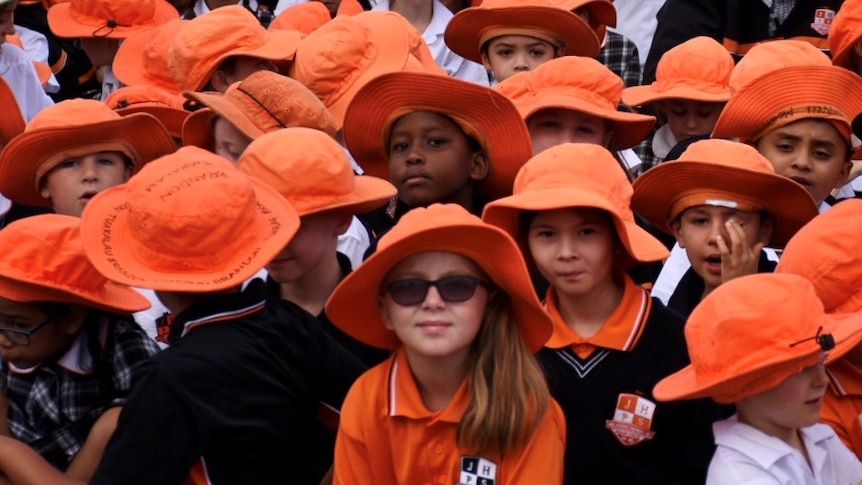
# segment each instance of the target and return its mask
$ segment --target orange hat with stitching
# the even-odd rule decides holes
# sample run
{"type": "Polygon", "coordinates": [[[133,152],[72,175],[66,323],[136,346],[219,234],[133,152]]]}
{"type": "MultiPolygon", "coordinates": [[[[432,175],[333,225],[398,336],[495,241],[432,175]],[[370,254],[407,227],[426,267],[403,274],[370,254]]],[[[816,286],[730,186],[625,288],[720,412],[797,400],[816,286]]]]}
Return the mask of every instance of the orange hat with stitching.
{"type": "Polygon", "coordinates": [[[382,74],[403,71],[444,73],[433,61],[427,46],[422,41],[418,33],[400,14],[393,12],[372,11],[353,16],[335,18],[303,39],[297,51],[295,61],[291,68],[291,77],[305,85],[320,98],[335,117],[338,130],[343,127],[347,106],[361,88],[371,80],[382,74]]]}
{"type": "Polygon", "coordinates": [[[335,210],[355,214],[362,214],[382,207],[397,193],[397,189],[386,180],[368,175],[356,176],[344,148],[328,135],[315,129],[298,127],[279,130],[259,137],[250,144],[237,161],[239,170],[268,183],[293,204],[300,216],[335,210]]]}
{"type": "Polygon", "coordinates": [[[626,175],[608,150],[596,144],[568,143],[549,148],[530,159],[519,171],[514,183],[514,195],[493,201],[486,205],[482,216],[483,220],[502,229],[523,244],[526,235],[519,234],[519,226],[522,213],[526,211],[542,211],[574,207],[586,207],[599,209],[610,213],[619,239],[626,251],[628,257],[623,266],[630,267],[639,262],[659,261],[668,257],[669,253],[664,245],[637,225],[630,207],[632,187],[626,175]]]}
{"type": "Polygon", "coordinates": [[[832,21],[828,36],[829,48],[832,55],[832,64],[853,70],[852,53],[856,43],[862,38],[862,1],[856,0],[845,0],[832,21]]]}
{"type": "Polygon", "coordinates": [[[102,102],[86,99],[70,99],[43,109],[28,123],[23,133],[8,143],[0,154],[0,193],[12,200],[22,204],[43,207],[52,207],[51,199],[43,198],[40,191],[43,178],[50,170],[65,160],[101,151],[119,151],[133,161],[135,171],[154,159],[172,152],[176,149],[175,143],[163,124],[152,115],[143,113],[121,116],[102,102]]]}
{"type": "Polygon", "coordinates": [[[518,73],[493,87],[512,101],[525,121],[541,110],[555,108],[578,111],[613,122],[613,134],[609,144],[609,149],[618,150],[631,147],[641,142],[648,134],[655,122],[655,117],[638,114],[622,112],[618,110],[624,84],[619,77],[599,62],[592,58],[568,56],[551,60],[536,67],[533,71],[518,73]],[[572,76],[575,71],[578,75],[572,76]]]}
{"type": "Polygon", "coordinates": [[[26,124],[24,120],[15,96],[7,82],[0,76],[0,106],[4,106],[4,113],[0,120],[0,150],[15,137],[24,132],[26,124]]]}
{"type": "Polygon", "coordinates": [[[692,143],[676,161],[654,167],[635,180],[632,209],[658,228],[671,234],[670,223],[688,208],[703,205],[717,206],[746,211],[764,211],[773,218],[774,229],[768,246],[780,248],[804,225],[818,214],[817,205],[805,188],[792,180],[776,174],[772,164],[750,145],[719,139],[708,139],[692,143]]]}
{"type": "Polygon", "coordinates": [[[41,214],[12,222],[0,232],[0,247],[5,255],[0,264],[0,297],[17,302],[54,302],[76,304],[112,312],[137,312],[150,307],[150,302],[130,287],[112,282],[99,273],[87,257],[81,242],[80,218],[55,214],[41,214]]]}
{"type": "Polygon", "coordinates": [[[819,215],[798,231],[788,243],[777,266],[776,272],[794,274],[804,277],[812,283],[827,313],[856,313],[862,311],[862,247],[859,243],[858,236],[862,231],[862,199],[848,199],[819,215]]]}
{"type": "Polygon", "coordinates": [[[137,86],[124,86],[110,94],[105,101],[108,107],[116,111],[123,116],[138,113],[148,113],[159,119],[173,138],[181,141],[183,124],[190,113],[183,107],[184,97],[145,84],[137,86]]]}
{"type": "Polygon", "coordinates": [[[322,2],[314,1],[306,1],[308,2],[299,3],[289,7],[275,17],[267,29],[272,30],[295,30],[307,35],[319,28],[331,20],[328,9],[322,2]]]}
{"type": "Polygon", "coordinates": [[[46,15],[50,29],[57,37],[72,38],[101,38],[122,39],[143,28],[161,25],[179,17],[177,10],[165,0],[72,0],[67,2],[57,3],[51,6],[46,15]]]}
{"type": "Polygon", "coordinates": [[[583,8],[587,13],[588,19],[588,23],[595,32],[601,44],[605,37],[606,31],[606,27],[616,27],[617,23],[617,11],[613,4],[613,0],[556,0],[557,6],[574,13],[583,8]]]}
{"type": "Polygon", "coordinates": [[[155,160],[124,184],[100,192],[86,206],[81,221],[83,246],[96,269],[112,281],[160,291],[193,292],[211,292],[240,286],[273,259],[287,244],[299,227],[299,218],[293,206],[268,185],[238,171],[231,163],[216,155],[196,147],[182,147],[174,153],[155,160]]]}
{"type": "Polygon", "coordinates": [[[298,81],[270,71],[257,71],[244,80],[230,86],[224,94],[213,92],[186,92],[185,96],[209,108],[208,110],[198,110],[189,117],[183,127],[183,144],[209,149],[213,147],[213,136],[210,121],[213,116],[223,117],[244,135],[253,140],[269,132],[289,127],[306,127],[322,131],[334,138],[336,133],[335,121],[332,115],[316,96],[298,81]]]}
{"type": "Polygon", "coordinates": [[[600,49],[600,41],[591,27],[573,12],[557,5],[555,0],[485,0],[480,7],[471,7],[459,12],[449,21],[444,34],[445,43],[455,53],[471,61],[482,63],[482,48],[494,38],[506,35],[519,35],[537,38],[564,50],[565,55],[593,57],[597,55],[600,49]]]}
{"type": "Polygon", "coordinates": [[[196,91],[201,90],[209,81],[215,71],[229,57],[242,56],[284,62],[293,59],[302,34],[296,31],[273,30],[267,32],[250,11],[239,5],[223,6],[189,21],[177,32],[167,54],[167,62],[174,80],[183,90],[196,91]]]}
{"type": "Polygon", "coordinates": [[[376,252],[345,278],[333,292],[326,304],[326,314],[337,327],[360,341],[376,347],[394,349],[400,345],[395,333],[383,325],[378,302],[386,276],[399,262],[412,255],[430,251],[455,253],[471,259],[487,275],[494,287],[508,295],[511,301],[511,310],[528,348],[534,351],[540,349],[551,335],[552,323],[537,298],[518,246],[508,234],[470,214],[462,207],[455,204],[434,204],[426,208],[416,208],[405,214],[393,228],[380,238],[376,252]]]}
{"type": "Polygon", "coordinates": [[[699,36],[682,43],[669,50],[660,58],[656,70],[656,81],[649,85],[626,88],[622,96],[623,101],[630,106],[639,106],[659,100],[674,99],[681,99],[705,102],[726,102],[730,97],[730,89],[729,80],[734,68],[734,60],[725,47],[710,37],[699,36]]]}
{"type": "Polygon", "coordinates": [[[174,37],[189,21],[176,19],[157,27],[147,28],[134,33],[121,43],[112,64],[113,74],[124,84],[129,86],[146,85],[151,85],[171,93],[178,94],[182,90],[174,80],[167,61],[169,49],[174,37]]]}
{"type": "Polygon", "coordinates": [[[810,283],[802,277],[785,274],[764,273],[740,277],[723,284],[710,294],[694,309],[685,326],[685,333],[691,364],[660,381],[653,390],[653,396],[663,401],[712,397],[718,403],[733,403],[774,388],[790,377],[819,362],[824,352],[828,352],[827,363],[832,362],[854,347],[862,338],[862,313],[843,315],[828,315],[810,283]]]}
{"type": "Polygon", "coordinates": [[[389,179],[389,141],[393,125],[402,116],[419,111],[439,113],[449,117],[469,136],[475,139],[487,154],[490,162],[490,173],[476,188],[491,199],[511,194],[513,180],[519,169],[532,156],[532,147],[528,131],[515,106],[505,97],[491,89],[477,84],[450,77],[427,73],[400,72],[382,75],[371,81],[357,94],[348,108],[345,119],[344,140],[355,160],[368,174],[389,179]]]}
{"type": "Polygon", "coordinates": [[[756,45],[740,60],[734,68],[729,81],[732,93],[736,92],[763,76],[787,67],[804,66],[829,66],[830,62],[828,56],[808,42],[796,40],[776,40],[756,45]]]}

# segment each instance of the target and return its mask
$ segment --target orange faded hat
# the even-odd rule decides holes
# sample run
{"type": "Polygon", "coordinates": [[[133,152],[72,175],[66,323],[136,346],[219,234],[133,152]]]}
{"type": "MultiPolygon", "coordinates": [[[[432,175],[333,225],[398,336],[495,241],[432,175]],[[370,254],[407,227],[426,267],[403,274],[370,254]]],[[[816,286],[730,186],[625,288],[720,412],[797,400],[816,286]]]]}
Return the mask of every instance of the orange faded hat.
{"type": "Polygon", "coordinates": [[[528,131],[515,106],[505,97],[491,89],[477,84],[450,77],[427,73],[400,72],[382,75],[371,81],[357,94],[347,110],[345,120],[344,139],[348,149],[356,161],[368,174],[389,179],[389,145],[391,130],[396,121],[403,116],[418,111],[426,111],[441,114],[450,118],[469,136],[475,139],[487,154],[490,162],[490,173],[477,187],[480,192],[492,199],[511,194],[513,180],[519,169],[532,156],[532,148],[528,131]]]}
{"type": "Polygon", "coordinates": [[[12,222],[0,232],[0,246],[5,256],[0,263],[0,297],[21,303],[36,302],[54,302],[76,304],[112,312],[138,312],[151,306],[148,300],[130,287],[112,282],[99,273],[87,257],[81,242],[80,218],[55,214],[41,214],[12,222]]]}
{"type": "Polygon", "coordinates": [[[296,58],[291,67],[291,76],[306,86],[321,99],[336,119],[338,129],[343,128],[346,108],[358,91],[371,80],[382,74],[403,71],[445,73],[433,63],[433,58],[424,43],[416,30],[400,14],[389,11],[370,11],[355,16],[337,17],[304,38],[297,51],[296,58]]]}
{"type": "Polygon", "coordinates": [[[165,0],[72,0],[67,2],[57,3],[48,8],[47,19],[51,32],[59,37],[70,38],[101,38],[122,39],[143,28],[161,25],[179,17],[177,10],[165,0]]]}
{"type": "Polygon", "coordinates": [[[862,36],[862,1],[856,0],[845,0],[832,21],[828,36],[829,48],[832,55],[832,64],[853,70],[852,53],[857,42],[862,36]]]}
{"type": "Polygon", "coordinates": [[[623,91],[623,80],[594,58],[567,56],[548,61],[538,66],[532,71],[519,73],[497,84],[494,88],[512,101],[525,121],[541,110],[552,108],[558,108],[586,113],[613,122],[613,134],[609,144],[609,149],[618,150],[631,147],[641,142],[648,134],[655,122],[655,117],[638,114],[621,112],[618,107],[623,91]],[[575,71],[578,75],[572,76],[575,71]]]}
{"type": "Polygon", "coordinates": [[[331,20],[330,14],[326,5],[318,1],[308,1],[290,6],[275,17],[267,29],[272,30],[295,30],[307,35],[331,20]]]}
{"type": "Polygon", "coordinates": [[[788,178],[776,174],[772,164],[750,145],[719,139],[708,139],[692,143],[676,161],[654,167],[635,180],[632,208],[656,227],[671,234],[670,223],[688,208],[703,205],[726,207],[743,211],[766,211],[773,219],[774,229],[768,246],[780,248],[804,225],[818,214],[818,207],[805,188],[788,178]]]}
{"type": "Polygon", "coordinates": [[[213,116],[223,117],[249,139],[253,140],[266,133],[284,128],[301,126],[322,131],[332,137],[336,134],[335,121],[332,115],[318,98],[298,81],[270,71],[258,71],[229,87],[224,94],[213,92],[186,92],[185,96],[196,101],[209,109],[195,111],[187,120],[183,128],[183,143],[207,149],[213,148],[213,136],[210,121],[213,116]]]}
{"type": "Polygon", "coordinates": [[[0,150],[15,137],[24,131],[26,124],[24,120],[15,96],[7,82],[0,76],[0,106],[4,106],[4,114],[0,119],[0,150]]]}
{"type": "Polygon", "coordinates": [[[150,85],[171,93],[178,94],[181,90],[174,80],[168,65],[167,58],[168,51],[174,38],[188,21],[176,19],[159,26],[143,29],[132,34],[121,43],[113,62],[112,69],[116,77],[124,84],[129,86],[150,85]]]}
{"type": "Polygon", "coordinates": [[[271,187],[238,171],[231,163],[216,155],[196,147],[182,147],[174,153],[155,160],[124,184],[100,192],[86,206],[81,221],[83,246],[97,270],[113,281],[160,291],[193,292],[211,292],[239,286],[271,261],[287,244],[299,227],[299,218],[294,208],[271,187]]]}
{"type": "Polygon", "coordinates": [[[195,18],[183,25],[176,34],[167,53],[167,62],[174,80],[182,90],[196,91],[201,90],[209,81],[215,71],[229,57],[242,56],[277,61],[289,61],[293,59],[302,34],[296,31],[286,31],[282,30],[268,31],[264,28],[250,11],[239,5],[232,5],[218,8],[206,14],[195,18]]]}
{"type": "Polygon", "coordinates": [[[542,211],[574,207],[586,207],[599,209],[610,213],[619,238],[629,258],[624,265],[628,267],[640,262],[659,261],[670,256],[664,245],[636,224],[630,205],[632,186],[619,164],[608,150],[596,144],[568,143],[555,146],[543,151],[532,158],[520,169],[514,183],[514,195],[495,200],[486,205],[482,216],[483,220],[502,229],[520,242],[525,235],[519,233],[520,216],[526,211],[542,211]]]}
{"type": "Polygon", "coordinates": [[[491,39],[505,35],[519,35],[537,38],[563,49],[565,55],[593,57],[600,51],[600,42],[592,28],[577,15],[571,11],[556,5],[556,0],[485,0],[481,6],[468,8],[459,12],[449,21],[444,34],[445,43],[455,53],[471,61],[482,63],[482,49],[491,39]]]}
{"type": "Polygon", "coordinates": [[[6,145],[0,155],[0,193],[20,204],[51,208],[53,202],[42,197],[40,191],[43,178],[50,170],[65,160],[97,152],[108,151],[121,152],[133,162],[135,171],[154,159],[172,152],[176,149],[175,143],[162,123],[152,115],[143,113],[121,116],[102,102],[86,99],[70,99],[43,109],[27,125],[24,132],[6,145]]]}
{"type": "Polygon", "coordinates": [[[356,176],[344,148],[328,135],[315,129],[297,127],[279,130],[259,137],[248,146],[236,163],[239,170],[269,184],[294,205],[299,215],[303,216],[333,210],[357,214],[369,212],[383,206],[397,193],[397,189],[386,180],[371,176],[356,176]]]}
{"type": "Polygon", "coordinates": [[[136,113],[148,113],[160,120],[168,132],[175,140],[181,140],[183,124],[190,113],[183,106],[184,97],[160,89],[154,86],[143,85],[124,86],[110,94],[105,101],[108,107],[116,111],[121,115],[125,116],[136,113]]]}
{"type": "Polygon", "coordinates": [[[691,364],[660,381],[653,390],[653,396],[663,401],[712,397],[718,403],[733,403],[776,387],[786,379],[819,362],[824,352],[829,352],[827,363],[835,360],[848,351],[862,338],[862,313],[846,315],[827,315],[810,282],[801,277],[787,274],[762,273],[740,277],[723,284],[710,294],[694,309],[685,326],[685,333],[691,364]]]}
{"type": "Polygon", "coordinates": [[[326,313],[336,326],[356,339],[375,347],[394,349],[400,345],[395,333],[383,325],[378,302],[386,276],[399,262],[412,255],[425,252],[451,252],[469,258],[483,271],[498,290],[506,293],[511,301],[511,312],[517,323],[527,346],[533,351],[540,349],[551,335],[552,323],[540,303],[532,286],[527,268],[517,245],[511,237],[500,229],[485,223],[456,204],[434,204],[426,208],[417,208],[406,213],[392,229],[380,238],[376,252],[345,278],[333,292],[326,304],[326,313]]]}
{"type": "Polygon", "coordinates": [[[670,99],[682,99],[706,102],[726,102],[730,97],[729,79],[734,68],[734,60],[725,47],[710,37],[699,36],[682,43],[669,50],[660,58],[656,70],[656,81],[649,85],[626,88],[622,96],[623,101],[630,106],[639,106],[656,101],[670,99]]]}
{"type": "Polygon", "coordinates": [[[776,268],[776,272],[794,274],[804,277],[812,283],[827,313],[856,313],[862,311],[862,246],[859,245],[858,236],[862,231],[862,199],[849,199],[837,204],[827,211],[819,215],[799,230],[788,243],[776,268]]]}

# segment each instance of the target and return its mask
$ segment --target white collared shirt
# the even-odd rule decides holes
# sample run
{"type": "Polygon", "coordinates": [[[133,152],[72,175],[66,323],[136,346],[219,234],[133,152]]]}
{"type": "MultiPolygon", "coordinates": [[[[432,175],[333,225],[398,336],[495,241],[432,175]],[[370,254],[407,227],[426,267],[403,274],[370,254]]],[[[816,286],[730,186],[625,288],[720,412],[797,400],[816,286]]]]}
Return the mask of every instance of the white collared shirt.
{"type": "Polygon", "coordinates": [[[16,99],[25,122],[29,122],[36,114],[44,108],[54,104],[50,97],[44,91],[31,60],[21,48],[8,43],[3,43],[0,47],[0,76],[8,84],[16,99]]]}

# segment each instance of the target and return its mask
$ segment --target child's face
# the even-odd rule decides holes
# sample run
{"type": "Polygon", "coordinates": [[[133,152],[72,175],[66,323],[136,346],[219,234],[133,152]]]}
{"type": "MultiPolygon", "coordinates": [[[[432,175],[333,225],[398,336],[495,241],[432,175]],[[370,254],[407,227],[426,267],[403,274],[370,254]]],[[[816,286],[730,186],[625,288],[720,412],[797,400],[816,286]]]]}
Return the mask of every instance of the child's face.
{"type": "Polygon", "coordinates": [[[521,35],[505,35],[491,39],[482,53],[482,61],[487,70],[492,71],[496,80],[501,82],[519,72],[531,71],[541,64],[557,57],[557,48],[548,42],[537,38],[521,35]]]}
{"type": "Polygon", "coordinates": [[[755,146],[760,153],[772,163],[777,174],[790,178],[804,186],[818,204],[822,203],[834,189],[840,187],[847,179],[851,165],[848,155],[848,145],[840,133],[827,121],[816,119],[802,119],[774,130],[757,140],[755,146]]]}
{"type": "Polygon", "coordinates": [[[605,119],[577,111],[558,108],[551,108],[538,111],[527,120],[527,124],[531,137],[534,156],[548,148],[566,143],[585,143],[596,144],[607,148],[613,133],[610,128],[610,124],[605,119]]]}
{"type": "Polygon", "coordinates": [[[252,141],[243,134],[232,124],[222,117],[217,117],[213,124],[214,151],[218,155],[236,164],[241,155],[252,141]]]}
{"type": "Polygon", "coordinates": [[[111,66],[119,48],[119,39],[114,39],[98,37],[96,38],[81,38],[81,43],[84,50],[93,65],[97,67],[104,66],[111,66]]]}
{"type": "Polygon", "coordinates": [[[474,150],[463,130],[448,117],[434,113],[421,111],[408,114],[398,119],[393,125],[389,149],[389,179],[398,189],[398,196],[411,207],[424,207],[434,203],[457,203],[472,211],[474,184],[485,178],[488,172],[488,162],[484,152],[474,150]]]}
{"type": "Polygon", "coordinates": [[[690,138],[711,133],[722,110],[724,103],[714,103],[681,99],[671,99],[659,103],[661,111],[665,114],[669,128],[677,142],[690,138]]]}
{"type": "Polygon", "coordinates": [[[528,245],[533,259],[538,269],[554,288],[561,298],[590,296],[614,284],[613,273],[615,262],[616,233],[608,214],[601,210],[589,208],[567,208],[563,209],[542,211],[537,214],[530,225],[527,237],[528,245]]]}
{"type": "Polygon", "coordinates": [[[124,157],[120,152],[98,152],[62,161],[44,176],[42,183],[41,196],[51,200],[55,211],[59,214],[80,217],[87,203],[99,192],[106,189],[126,182],[132,174],[133,168],[126,164],[124,157]]]}
{"type": "Polygon", "coordinates": [[[347,215],[326,212],[301,217],[300,229],[285,248],[265,267],[274,280],[280,283],[289,283],[297,281],[310,274],[324,262],[326,258],[336,259],[338,236],[345,232],[351,221],[351,217],[347,215]]]}
{"type": "MultiPolygon", "coordinates": [[[[430,286],[421,302],[411,305],[403,305],[395,302],[389,288],[394,281],[404,284],[411,279],[429,281],[437,281],[443,278],[457,276],[468,276],[488,283],[487,277],[473,261],[463,256],[448,252],[424,252],[412,255],[399,262],[386,277],[381,289],[380,306],[384,325],[395,333],[404,346],[411,361],[418,358],[426,360],[454,362],[463,362],[467,355],[471,344],[479,332],[489,297],[489,289],[482,285],[476,286],[472,297],[460,302],[446,301],[437,287],[430,286]]],[[[469,283],[448,282],[453,288],[460,288],[462,296],[469,283]]]]}
{"type": "Polygon", "coordinates": [[[71,340],[80,328],[78,324],[70,324],[68,314],[56,315],[50,315],[39,308],[38,304],[32,303],[20,303],[0,297],[0,326],[5,331],[0,331],[0,358],[21,368],[29,368],[56,356],[68,346],[71,340]],[[15,330],[31,333],[27,344],[28,337],[15,330]]]}

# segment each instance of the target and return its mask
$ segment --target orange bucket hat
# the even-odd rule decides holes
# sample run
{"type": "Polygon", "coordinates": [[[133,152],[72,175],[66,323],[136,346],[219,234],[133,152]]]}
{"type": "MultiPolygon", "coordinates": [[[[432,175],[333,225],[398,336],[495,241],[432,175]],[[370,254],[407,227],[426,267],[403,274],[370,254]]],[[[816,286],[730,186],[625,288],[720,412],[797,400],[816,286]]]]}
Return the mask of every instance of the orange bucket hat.
{"type": "Polygon", "coordinates": [[[796,40],[775,40],[756,45],[740,60],[734,68],[729,81],[731,93],[735,93],[765,75],[787,67],[804,66],[829,66],[830,62],[828,56],[808,42],[796,40]]]}
{"type": "Polygon", "coordinates": [[[829,48],[832,55],[832,63],[837,66],[852,69],[852,52],[856,43],[862,36],[862,2],[854,0],[847,0],[842,3],[831,24],[828,36],[829,48]]]}
{"type": "Polygon", "coordinates": [[[162,25],[141,30],[132,34],[121,43],[113,62],[112,67],[115,76],[124,84],[130,86],[151,85],[174,94],[180,93],[181,89],[174,80],[167,62],[167,54],[174,37],[189,21],[176,19],[162,25]]]}
{"type": "Polygon", "coordinates": [[[654,167],[635,180],[632,208],[660,230],[670,233],[670,223],[688,208],[701,205],[721,206],[746,211],[764,211],[774,218],[774,230],[768,246],[780,248],[804,225],[818,214],[818,207],[805,188],[790,179],[776,174],[772,164],[750,145],[719,139],[708,139],[692,143],[676,161],[654,167]]]}
{"type": "Polygon", "coordinates": [[[186,23],[176,34],[167,54],[167,62],[174,80],[183,90],[196,91],[200,90],[205,86],[219,66],[229,57],[242,56],[285,62],[293,59],[302,34],[298,32],[281,30],[267,31],[250,11],[239,5],[231,5],[218,8],[204,15],[197,17],[186,23]]]}
{"type": "Polygon", "coordinates": [[[798,231],[788,243],[779,261],[776,272],[794,274],[804,277],[812,283],[827,313],[854,313],[862,311],[862,248],[859,244],[858,236],[862,231],[862,199],[848,199],[819,215],[798,231]]]}
{"type": "Polygon", "coordinates": [[[529,134],[515,106],[505,97],[489,88],[473,83],[446,76],[428,73],[397,72],[383,75],[369,82],[356,96],[348,108],[345,119],[344,140],[355,160],[368,174],[389,179],[389,142],[392,126],[402,116],[419,111],[439,113],[449,117],[469,136],[475,139],[487,154],[490,161],[490,173],[478,186],[478,190],[493,199],[511,194],[512,183],[518,170],[533,155],[529,134]]]}
{"type": "Polygon", "coordinates": [[[604,26],[616,27],[617,23],[617,11],[613,4],[613,0],[556,0],[554,3],[559,7],[569,11],[574,12],[582,8],[587,11],[589,19],[589,24],[596,32],[600,41],[604,36],[604,26]]]}
{"type": "Polygon", "coordinates": [[[147,113],[156,117],[175,140],[181,140],[183,124],[190,113],[183,106],[184,97],[145,84],[137,86],[125,86],[111,93],[105,101],[107,106],[123,116],[138,113],[147,113]]]}
{"type": "Polygon", "coordinates": [[[0,106],[3,106],[5,113],[0,119],[0,149],[25,130],[26,123],[25,123],[16,98],[9,85],[1,76],[0,78],[0,106]]]}
{"type": "Polygon", "coordinates": [[[718,403],[733,403],[776,387],[787,378],[820,361],[824,351],[829,351],[827,363],[832,362],[854,347],[862,338],[862,314],[827,315],[810,282],[796,275],[764,273],[736,278],[722,285],[710,294],[694,309],[685,326],[685,335],[692,364],[660,381],[653,390],[653,396],[663,401],[712,397],[718,403]]]}
{"type": "Polygon", "coordinates": [[[273,19],[272,23],[268,27],[269,30],[293,30],[301,32],[306,35],[311,33],[331,20],[328,8],[322,2],[316,1],[308,1],[303,3],[299,3],[287,8],[273,19]]]}
{"type": "Polygon", "coordinates": [[[211,292],[239,286],[271,261],[287,244],[299,227],[299,218],[294,208],[271,187],[238,171],[231,163],[216,155],[196,147],[183,147],[174,153],[155,160],[126,183],[100,192],[86,205],[81,222],[83,246],[94,266],[110,280],[158,291],[211,292]]]}
{"type": "Polygon", "coordinates": [[[336,326],[356,339],[375,347],[393,349],[399,347],[399,340],[394,332],[385,328],[382,323],[378,301],[385,278],[396,264],[414,254],[431,251],[450,252],[469,258],[480,267],[499,290],[505,292],[511,300],[511,309],[527,346],[533,351],[539,350],[551,335],[552,323],[535,294],[526,266],[517,245],[508,234],[470,214],[463,208],[455,204],[434,204],[426,208],[416,208],[405,214],[393,228],[380,238],[376,252],[345,278],[333,292],[326,304],[326,313],[336,326]]]}
{"type": "Polygon", "coordinates": [[[609,144],[610,150],[618,150],[634,146],[641,142],[648,134],[655,122],[655,117],[638,114],[622,112],[618,110],[624,84],[619,77],[595,59],[583,57],[566,56],[543,63],[532,71],[519,73],[497,84],[494,88],[513,102],[524,120],[528,120],[532,115],[544,109],[558,108],[582,112],[611,121],[613,125],[613,135],[609,144]],[[577,77],[571,74],[577,72],[577,77]]]}
{"type": "Polygon", "coordinates": [[[726,102],[730,97],[730,89],[729,80],[734,68],[734,60],[725,47],[710,37],[699,36],[682,43],[667,51],[658,62],[655,75],[656,81],[649,85],[626,88],[623,92],[622,98],[625,103],[631,106],[639,106],[659,100],[672,99],[682,99],[706,102],[726,102]]]}
{"type": "Polygon", "coordinates": [[[213,92],[185,92],[185,96],[209,108],[196,111],[189,116],[183,128],[183,143],[211,150],[214,144],[211,122],[213,116],[222,116],[247,137],[253,140],[266,133],[283,128],[300,126],[322,131],[332,137],[336,135],[335,120],[322,101],[298,81],[270,71],[258,71],[229,87],[224,94],[213,92]]]}
{"type": "Polygon", "coordinates": [[[137,312],[150,307],[150,302],[130,287],[112,282],[99,273],[88,259],[81,242],[80,218],[55,214],[42,214],[15,221],[0,231],[0,244],[5,256],[0,263],[0,297],[17,302],[55,302],[77,304],[112,312],[137,312]]]}
{"type": "Polygon", "coordinates": [[[269,184],[294,205],[299,215],[303,216],[333,210],[338,210],[352,214],[362,214],[382,207],[397,193],[397,189],[386,180],[371,176],[356,176],[345,150],[331,136],[314,129],[297,127],[284,129],[263,135],[251,143],[236,162],[239,170],[269,184]]]}
{"type": "Polygon", "coordinates": [[[102,102],[86,99],[70,99],[44,109],[33,118],[22,133],[6,145],[0,155],[0,192],[13,201],[23,204],[41,207],[51,207],[51,200],[42,197],[40,192],[42,179],[53,168],[65,160],[100,151],[119,151],[132,160],[135,172],[153,159],[172,152],[176,149],[175,143],[161,122],[152,115],[141,113],[125,116],[121,116],[102,102]]]}
{"type": "Polygon", "coordinates": [[[455,53],[471,61],[482,63],[481,48],[494,38],[505,35],[522,35],[541,39],[559,48],[565,49],[565,55],[593,57],[599,53],[600,42],[592,28],[577,15],[565,8],[559,7],[554,0],[485,0],[480,7],[471,7],[459,12],[449,21],[444,34],[445,43],[455,53]]]}
{"type": "Polygon", "coordinates": [[[179,18],[179,13],[171,4],[163,0],[73,0],[54,4],[48,9],[47,18],[50,29],[57,37],[72,38],[100,38],[123,39],[141,28],[157,26],[179,18]]]}
{"type": "Polygon", "coordinates": [[[434,62],[424,42],[417,43],[421,38],[414,28],[399,14],[391,11],[372,11],[353,16],[335,18],[303,39],[297,51],[290,75],[306,86],[321,99],[334,116],[339,130],[343,127],[347,107],[358,91],[370,81],[382,74],[401,71],[445,73],[434,62]]]}
{"type": "Polygon", "coordinates": [[[517,240],[521,240],[519,225],[522,213],[526,211],[542,211],[573,207],[589,207],[603,210],[610,214],[620,241],[625,248],[629,259],[624,266],[629,267],[639,262],[659,261],[668,257],[669,253],[664,245],[636,224],[630,205],[632,187],[625,174],[611,153],[597,144],[568,143],[549,148],[534,156],[520,169],[514,183],[514,195],[493,201],[486,205],[482,217],[484,221],[500,228],[517,240]]]}

